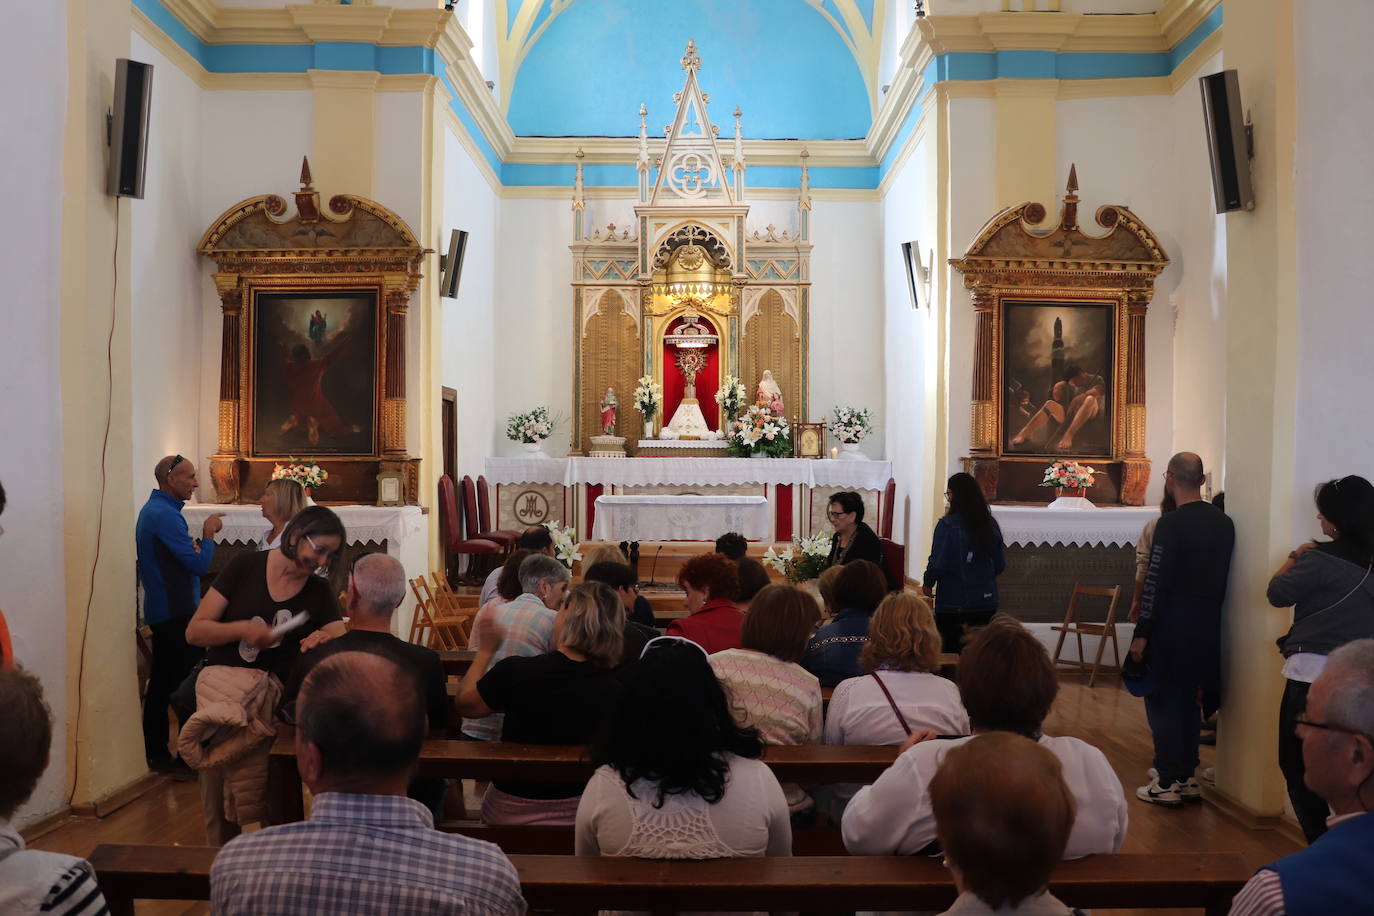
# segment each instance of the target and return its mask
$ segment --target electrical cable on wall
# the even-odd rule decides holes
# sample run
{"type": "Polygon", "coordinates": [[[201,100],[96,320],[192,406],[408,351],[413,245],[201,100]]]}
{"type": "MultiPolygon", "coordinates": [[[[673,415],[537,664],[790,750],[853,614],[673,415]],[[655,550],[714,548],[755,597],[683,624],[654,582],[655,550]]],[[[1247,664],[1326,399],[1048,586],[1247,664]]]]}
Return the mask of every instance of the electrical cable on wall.
{"type": "Polygon", "coordinates": [[[110,324],[107,339],[106,366],[107,370],[106,417],[101,447],[99,469],[99,492],[97,508],[95,553],[91,565],[87,600],[83,616],[78,664],[78,676],[75,703],[72,779],[66,802],[71,805],[76,794],[81,756],[79,752],[85,664],[85,653],[95,589],[95,584],[102,543],[104,507],[107,479],[106,461],[112,420],[113,394],[113,339],[117,318],[118,263],[121,197],[115,196],[115,231],[112,261],[113,274],[111,286],[110,324]]]}

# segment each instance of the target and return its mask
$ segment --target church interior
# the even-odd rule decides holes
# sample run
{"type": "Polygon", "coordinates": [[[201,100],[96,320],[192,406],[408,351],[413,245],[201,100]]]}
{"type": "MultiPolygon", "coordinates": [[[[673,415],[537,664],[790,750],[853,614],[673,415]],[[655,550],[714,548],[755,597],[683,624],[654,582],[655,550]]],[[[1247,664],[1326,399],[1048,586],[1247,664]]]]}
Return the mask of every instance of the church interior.
{"type": "MultiPolygon", "coordinates": [[[[725,531],[741,532],[776,583],[791,575],[780,555],[830,550],[836,493],[857,492],[891,589],[919,593],[955,473],[972,474],[1007,545],[999,602],[1054,654],[1061,690],[1045,729],[1099,746],[1123,782],[1131,822],[1120,854],[1235,853],[1249,872],[1305,846],[1275,753],[1285,662],[1274,646],[1293,620],[1265,591],[1289,550],[1322,535],[1311,493],[1326,481],[1364,472],[1374,434],[1355,422],[1370,381],[1354,221],[1370,210],[1374,4],[1352,0],[709,0],[687,5],[615,0],[59,0],[7,7],[18,43],[3,59],[5,258],[13,284],[3,313],[0,608],[14,659],[41,682],[54,725],[48,767],[11,820],[30,848],[90,857],[100,843],[204,846],[198,788],[149,770],[138,725],[149,664],[135,528],[164,455],[193,463],[200,484],[181,510],[193,536],[222,513],[218,565],[257,548],[269,523],[258,503],[271,480],[292,476],[344,523],[343,560],[375,550],[400,560],[410,585],[391,631],[467,659],[480,588],[523,530],[548,525],[576,583],[593,548],[619,545],[661,627],[688,615],[679,573],[725,531]],[[1166,496],[1171,455],[1200,456],[1204,501],[1223,493],[1236,536],[1220,619],[1221,697],[1201,805],[1170,810],[1136,800],[1151,763],[1151,724],[1119,673],[1132,641],[1138,539],[1166,496]],[[1092,466],[1086,489],[1049,480],[1056,461],[1092,466]],[[1102,589],[1065,619],[1076,585],[1102,589]],[[469,621],[453,631],[436,623],[442,612],[469,621]]],[[[1091,898],[1124,912],[1225,912],[1229,899],[1172,897],[1123,871],[1122,893],[1091,898]]],[[[138,913],[208,912],[193,900],[138,904],[138,913]]],[[[467,818],[483,805],[468,781],[467,818]]],[[[330,585],[348,592],[344,561],[330,585]]]]}

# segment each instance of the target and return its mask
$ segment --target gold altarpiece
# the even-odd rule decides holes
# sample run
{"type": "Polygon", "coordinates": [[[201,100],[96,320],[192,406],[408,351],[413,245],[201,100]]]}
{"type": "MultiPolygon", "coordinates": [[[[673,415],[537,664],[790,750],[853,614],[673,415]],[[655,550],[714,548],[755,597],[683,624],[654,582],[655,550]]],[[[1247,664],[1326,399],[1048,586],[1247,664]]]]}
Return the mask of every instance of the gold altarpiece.
{"type": "Polygon", "coordinates": [[[212,223],[196,248],[218,265],[213,277],[222,305],[222,338],[217,451],[209,460],[215,503],[255,502],[265,487],[275,465],[292,457],[317,463],[330,474],[323,497],[330,502],[374,504],[378,499],[378,473],[400,474],[403,502],[419,504],[419,459],[409,454],[407,442],[406,327],[409,300],[419,286],[424,249],[401,217],[374,201],[348,194],[333,195],[324,209],[304,161],[294,215],[287,216],[287,200],[272,193],[237,202],[212,223]],[[309,316],[310,303],[347,303],[346,326],[332,336],[322,309],[309,316]],[[285,393],[263,382],[294,371],[295,390],[285,393]],[[332,372],[341,385],[323,381],[332,372]]]}
{"type": "Polygon", "coordinates": [[[1097,209],[1094,222],[1108,232],[1100,236],[1083,233],[1078,223],[1077,172],[1072,168],[1058,223],[1045,227],[1046,207],[1036,202],[1004,209],[985,224],[964,256],[949,262],[963,274],[975,312],[971,448],[964,467],[978,479],[990,501],[1044,501],[1052,491],[1038,487],[1046,465],[1059,458],[1078,460],[1101,472],[1088,496],[1096,503],[1143,504],[1151,466],[1146,454],[1145,320],[1156,278],[1170,262],[1153,232],[1125,206],[1109,205],[1097,209]],[[1063,420],[1037,420],[1062,379],[1063,420]],[[1087,398],[1095,399],[1092,418],[1076,427],[1073,412],[1087,398]],[[1063,317],[1083,317],[1084,335],[1061,334],[1063,317]],[[1074,383],[1062,377],[1079,370],[1074,383]],[[1091,423],[1101,430],[1093,437],[1091,423]],[[1021,384],[1033,376],[1036,384],[1021,384]]]}
{"type": "MultiPolygon", "coordinates": [[[[681,62],[686,78],[661,152],[651,157],[645,107],[641,105],[638,159],[639,194],[633,227],[610,226],[587,232],[582,150],[578,150],[572,209],[574,226],[573,258],[574,362],[572,454],[589,452],[591,436],[601,434],[599,404],[607,388],[614,388],[619,402],[619,434],[632,441],[640,437],[641,421],[631,402],[638,378],[649,374],[662,386],[678,369],[665,358],[665,337],[690,315],[700,316],[719,338],[710,392],[729,374],[738,377],[752,395],[764,369],[771,370],[782,391],[787,414],[794,419],[809,419],[808,350],[811,246],[809,235],[811,202],[805,149],[802,153],[797,230],[749,229],[740,110],[734,109],[735,131],[728,169],[718,145],[719,130],[706,115],[709,99],[696,82],[701,60],[691,42],[681,62]]],[[[671,404],[654,419],[653,432],[659,433],[671,415],[671,404]]]]}

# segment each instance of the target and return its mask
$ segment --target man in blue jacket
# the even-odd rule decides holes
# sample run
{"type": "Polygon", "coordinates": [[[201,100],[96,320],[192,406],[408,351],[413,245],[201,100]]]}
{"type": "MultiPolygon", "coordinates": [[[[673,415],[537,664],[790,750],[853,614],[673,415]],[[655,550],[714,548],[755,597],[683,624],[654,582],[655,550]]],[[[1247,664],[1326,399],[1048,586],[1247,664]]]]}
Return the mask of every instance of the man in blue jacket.
{"type": "Polygon", "coordinates": [[[205,520],[200,543],[192,539],[181,509],[198,485],[194,464],[179,454],[160,459],[154,471],[158,485],[140,511],[136,526],[138,572],[144,591],[144,619],[152,631],[152,663],[143,709],[143,730],[148,767],[159,772],[173,772],[179,768],[168,749],[168,707],[170,695],[189,673],[201,656],[201,650],[187,645],[184,631],[200,600],[200,577],[208,570],[216,548],[212,538],[222,527],[223,513],[215,513],[205,520]]]}
{"type": "Polygon", "coordinates": [[[1369,913],[1374,894],[1374,816],[1369,813],[1374,805],[1374,639],[1360,639],[1333,651],[1308,694],[1305,713],[1298,716],[1297,734],[1301,737],[1307,787],[1331,804],[1327,830],[1310,847],[1261,868],[1234,899],[1230,916],[1325,916],[1329,914],[1369,913]]]}

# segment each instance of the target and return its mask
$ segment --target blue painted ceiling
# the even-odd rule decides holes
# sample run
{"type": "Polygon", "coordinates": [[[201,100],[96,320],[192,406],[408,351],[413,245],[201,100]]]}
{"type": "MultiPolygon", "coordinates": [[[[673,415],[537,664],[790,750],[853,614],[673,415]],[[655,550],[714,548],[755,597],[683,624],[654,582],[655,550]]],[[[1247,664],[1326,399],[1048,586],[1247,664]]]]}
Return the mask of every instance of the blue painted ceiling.
{"type": "Polygon", "coordinates": [[[749,138],[837,139],[865,137],[872,121],[878,35],[874,35],[874,0],[697,0],[689,5],[656,0],[504,0],[501,52],[509,82],[504,100],[511,129],[520,136],[631,136],[637,134],[639,104],[648,105],[650,136],[660,136],[676,110],[673,98],[685,79],[679,62],[688,39],[694,40],[703,63],[698,80],[711,99],[709,113],[724,138],[732,134],[734,106],[743,109],[743,134],[749,138]]]}

